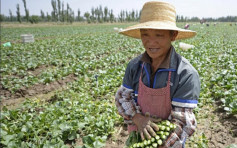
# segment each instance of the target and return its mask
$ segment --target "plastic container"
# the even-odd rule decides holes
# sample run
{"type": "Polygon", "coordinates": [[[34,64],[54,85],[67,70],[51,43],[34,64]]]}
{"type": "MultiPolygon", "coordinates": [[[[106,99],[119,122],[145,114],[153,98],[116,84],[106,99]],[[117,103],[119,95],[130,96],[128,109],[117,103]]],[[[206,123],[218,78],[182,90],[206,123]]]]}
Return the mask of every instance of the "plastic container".
{"type": "Polygon", "coordinates": [[[23,34],[21,35],[22,43],[30,43],[34,42],[34,36],[31,34],[23,34]]]}

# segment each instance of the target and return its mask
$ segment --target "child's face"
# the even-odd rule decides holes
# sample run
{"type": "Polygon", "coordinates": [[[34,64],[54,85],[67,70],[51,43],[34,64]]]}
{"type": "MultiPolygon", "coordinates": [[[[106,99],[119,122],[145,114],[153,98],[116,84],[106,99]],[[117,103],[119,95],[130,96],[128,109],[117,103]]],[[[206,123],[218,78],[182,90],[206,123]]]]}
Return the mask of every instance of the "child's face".
{"type": "Polygon", "coordinates": [[[141,39],[144,46],[149,56],[154,60],[155,60],[161,57],[166,55],[169,50],[171,46],[171,41],[174,41],[176,36],[175,35],[171,35],[169,30],[165,30],[149,29],[141,29],[141,39]]]}

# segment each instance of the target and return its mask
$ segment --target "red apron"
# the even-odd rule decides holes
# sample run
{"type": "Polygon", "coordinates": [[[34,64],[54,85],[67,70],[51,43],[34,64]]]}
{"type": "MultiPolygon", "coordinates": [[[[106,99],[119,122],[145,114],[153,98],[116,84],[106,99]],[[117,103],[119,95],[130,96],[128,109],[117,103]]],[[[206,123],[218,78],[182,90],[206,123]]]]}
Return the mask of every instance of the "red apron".
{"type": "MultiPolygon", "coordinates": [[[[170,88],[171,70],[169,73],[168,79],[167,86],[163,88],[155,89],[147,87],[142,81],[142,72],[144,64],[145,63],[143,63],[141,72],[139,80],[138,99],[138,104],[141,108],[142,113],[144,116],[146,112],[149,112],[151,116],[153,116],[164,119],[168,119],[169,116],[171,112],[171,105],[170,92],[170,88]]],[[[136,125],[128,125],[128,129],[129,133],[133,131],[137,131],[137,129],[136,125]]]]}

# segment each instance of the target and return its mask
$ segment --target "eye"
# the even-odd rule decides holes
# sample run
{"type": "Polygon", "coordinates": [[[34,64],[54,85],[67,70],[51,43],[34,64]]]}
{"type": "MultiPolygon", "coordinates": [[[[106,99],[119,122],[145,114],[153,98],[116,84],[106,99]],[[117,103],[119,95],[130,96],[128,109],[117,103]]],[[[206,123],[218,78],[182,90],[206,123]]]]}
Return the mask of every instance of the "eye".
{"type": "Polygon", "coordinates": [[[145,33],[140,34],[143,36],[149,36],[147,35],[149,34],[145,33]]]}
{"type": "Polygon", "coordinates": [[[160,34],[156,34],[157,37],[163,37],[165,35],[160,34]]]}

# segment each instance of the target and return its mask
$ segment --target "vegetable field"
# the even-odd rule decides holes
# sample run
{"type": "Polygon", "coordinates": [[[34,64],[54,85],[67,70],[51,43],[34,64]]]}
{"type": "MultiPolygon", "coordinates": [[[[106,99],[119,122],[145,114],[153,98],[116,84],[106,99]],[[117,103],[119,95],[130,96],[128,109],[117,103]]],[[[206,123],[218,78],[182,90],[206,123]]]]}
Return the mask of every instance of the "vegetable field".
{"type": "MultiPolygon", "coordinates": [[[[58,148],[67,147],[83,148],[118,147],[123,147],[128,135],[122,118],[118,115],[114,100],[114,96],[122,81],[126,66],[130,59],[142,53],[144,50],[140,41],[120,35],[114,31],[113,27],[124,28],[130,24],[116,24],[86,25],[81,24],[72,26],[66,25],[61,25],[21,27],[4,25],[1,29],[1,39],[2,43],[9,42],[13,43],[11,47],[4,47],[1,44],[1,82],[0,86],[1,104],[1,110],[0,147],[7,147],[16,148],[20,147],[43,148],[54,147],[58,148]],[[20,41],[20,34],[30,33],[34,35],[36,41],[34,43],[22,44],[20,41]]],[[[230,26],[229,23],[220,23],[215,26],[211,24],[209,27],[196,23],[191,23],[189,28],[198,32],[195,38],[181,41],[196,46],[188,51],[184,51],[179,48],[179,40],[173,43],[175,50],[189,60],[199,73],[201,81],[201,92],[198,107],[194,110],[198,121],[198,126],[197,131],[191,139],[186,143],[186,147],[226,147],[237,143],[237,26],[230,26]]],[[[184,23],[180,23],[179,26],[183,28],[184,23]]]]}

